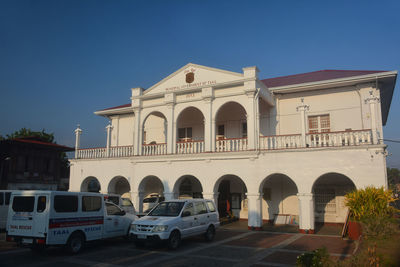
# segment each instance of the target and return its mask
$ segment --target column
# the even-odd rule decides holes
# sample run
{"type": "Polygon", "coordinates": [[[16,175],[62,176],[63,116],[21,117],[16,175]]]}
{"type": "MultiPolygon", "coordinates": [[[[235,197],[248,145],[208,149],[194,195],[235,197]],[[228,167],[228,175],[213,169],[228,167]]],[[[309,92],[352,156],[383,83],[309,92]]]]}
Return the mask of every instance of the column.
{"type": "Polygon", "coordinates": [[[140,119],[141,111],[139,108],[135,108],[134,111],[135,116],[134,119],[134,139],[133,143],[134,149],[134,155],[141,155],[142,146],[141,137],[141,132],[142,130],[140,126],[140,119]]]}
{"type": "Polygon", "coordinates": [[[262,219],[261,202],[262,194],[258,193],[253,194],[251,193],[246,193],[248,201],[248,229],[251,230],[261,230],[262,228],[262,219]]]}
{"type": "Polygon", "coordinates": [[[216,147],[216,122],[214,118],[213,118],[211,122],[211,152],[214,152],[216,147]]]}
{"type": "Polygon", "coordinates": [[[309,106],[304,104],[304,98],[301,98],[301,104],[295,109],[299,112],[300,111],[301,130],[301,134],[302,138],[301,137],[302,142],[301,146],[304,147],[306,147],[306,111],[310,110],[309,109],[309,106]]]}
{"type": "Polygon", "coordinates": [[[75,144],[75,158],[78,158],[78,151],[80,147],[80,137],[82,133],[82,130],[80,129],[80,125],[78,124],[76,129],[75,130],[76,141],[75,144]]]}
{"type": "Polygon", "coordinates": [[[166,93],[164,96],[164,104],[167,106],[168,110],[167,115],[166,113],[167,119],[167,136],[166,140],[167,144],[167,153],[170,154],[174,154],[176,150],[176,140],[175,133],[176,131],[174,114],[175,104],[175,94],[173,93],[166,93]]]}
{"type": "Polygon", "coordinates": [[[253,150],[257,148],[255,146],[256,144],[255,140],[256,136],[256,127],[255,118],[256,120],[255,111],[255,107],[254,92],[256,91],[252,91],[247,93],[248,99],[248,108],[246,117],[247,119],[247,140],[248,144],[247,146],[249,150],[253,150]]]}
{"type": "Polygon", "coordinates": [[[139,196],[139,192],[130,191],[130,194],[131,198],[130,198],[134,206],[134,208],[136,213],[139,212],[139,206],[140,208],[139,202],[140,204],[139,196]]]}
{"type": "Polygon", "coordinates": [[[111,138],[111,131],[113,127],[110,122],[106,127],[107,134],[106,147],[106,157],[109,157],[110,156],[110,152],[111,138]]]}
{"type": "Polygon", "coordinates": [[[205,99],[205,103],[206,109],[205,107],[205,112],[204,117],[205,115],[204,122],[204,144],[205,148],[204,151],[207,152],[213,151],[212,148],[212,138],[214,138],[212,135],[212,103],[211,99],[207,99],[206,101],[205,99]]]}
{"type": "Polygon", "coordinates": [[[214,97],[213,92],[213,88],[211,87],[207,87],[202,89],[202,98],[204,101],[205,110],[204,115],[204,144],[205,148],[204,151],[208,152],[213,151],[213,144],[212,139],[215,139],[215,134],[213,137],[212,128],[212,105],[214,97]]]}
{"type": "Polygon", "coordinates": [[[217,210],[218,204],[218,200],[219,192],[213,193],[215,192],[203,192],[202,194],[204,199],[208,199],[213,200],[216,208],[217,210]]]}
{"type": "Polygon", "coordinates": [[[376,97],[373,94],[373,90],[369,91],[370,95],[365,101],[365,103],[369,103],[371,116],[371,127],[373,144],[378,144],[379,142],[379,134],[377,126],[377,114],[376,107],[379,102],[380,102],[380,98],[376,97]]]}
{"type": "Polygon", "coordinates": [[[166,201],[170,200],[175,198],[175,194],[172,192],[164,192],[164,196],[166,201]]]}
{"type": "Polygon", "coordinates": [[[315,230],[314,223],[314,205],[313,194],[311,193],[298,193],[297,196],[298,196],[299,204],[299,230],[301,233],[305,233],[314,234],[314,228],[315,230]]]}

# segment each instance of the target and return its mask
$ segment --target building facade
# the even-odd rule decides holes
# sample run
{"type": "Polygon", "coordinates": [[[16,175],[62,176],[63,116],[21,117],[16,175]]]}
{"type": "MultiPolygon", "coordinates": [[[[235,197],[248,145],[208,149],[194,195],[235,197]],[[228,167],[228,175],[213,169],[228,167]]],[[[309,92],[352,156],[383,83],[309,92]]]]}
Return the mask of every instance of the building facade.
{"type": "Polygon", "coordinates": [[[343,223],[348,212],[344,205],[344,194],[350,190],[370,185],[387,187],[386,154],[382,128],[386,122],[397,75],[397,71],[348,71],[328,70],[268,79],[259,79],[257,66],[244,68],[242,74],[189,63],[148,89],[132,88],[131,103],[95,112],[95,114],[108,118],[106,146],[102,148],[80,148],[81,128],[76,129],[76,145],[75,158],[71,159],[70,191],[96,191],[122,194],[129,193],[137,209],[141,211],[144,197],[152,193],[162,194],[167,199],[182,197],[202,197],[212,199],[217,203],[221,216],[231,213],[241,219],[248,219],[248,228],[259,229],[264,221],[273,221],[298,223],[301,231],[313,233],[316,222],[343,223]]]}
{"type": "Polygon", "coordinates": [[[62,160],[62,153],[75,150],[72,148],[44,141],[36,137],[26,137],[22,138],[9,139],[0,141],[0,189],[15,190],[68,190],[69,182],[69,177],[68,169],[66,165],[67,162],[62,160]]]}

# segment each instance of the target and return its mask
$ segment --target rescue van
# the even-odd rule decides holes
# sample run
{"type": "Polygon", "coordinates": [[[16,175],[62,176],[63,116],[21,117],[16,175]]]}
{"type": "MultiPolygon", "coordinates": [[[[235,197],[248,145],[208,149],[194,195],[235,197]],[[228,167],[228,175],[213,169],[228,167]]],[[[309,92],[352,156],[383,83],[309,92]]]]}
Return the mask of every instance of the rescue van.
{"type": "Polygon", "coordinates": [[[34,249],[41,249],[47,246],[58,245],[65,245],[68,250],[72,253],[78,253],[83,247],[86,242],[101,239],[122,236],[127,236],[131,222],[135,220],[136,216],[132,214],[128,214],[118,206],[113,203],[104,201],[104,195],[97,193],[75,192],[47,191],[20,191],[11,194],[10,205],[8,216],[6,231],[6,240],[14,242],[22,246],[28,246],[34,249]]]}
{"type": "Polygon", "coordinates": [[[11,193],[15,191],[16,190],[0,190],[0,229],[5,229],[8,215],[9,202],[10,200],[11,193]]]}

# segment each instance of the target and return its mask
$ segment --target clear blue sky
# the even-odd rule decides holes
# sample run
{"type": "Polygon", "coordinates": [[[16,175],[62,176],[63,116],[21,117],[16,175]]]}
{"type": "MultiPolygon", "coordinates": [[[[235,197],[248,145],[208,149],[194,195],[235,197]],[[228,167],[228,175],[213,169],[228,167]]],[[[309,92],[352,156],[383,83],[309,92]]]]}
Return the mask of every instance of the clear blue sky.
{"type": "MultiPolygon", "coordinates": [[[[147,88],[189,62],[240,72],[243,67],[256,65],[261,70],[260,77],[266,78],[326,69],[400,70],[400,1],[175,1],[89,1],[58,0],[40,1],[0,0],[0,134],[4,135],[24,127],[53,132],[58,143],[74,147],[74,130],[79,122],[83,130],[82,143],[83,147],[104,146],[106,119],[92,114],[96,110],[128,103],[132,87],[142,87],[147,88]]],[[[385,138],[400,140],[400,90],[398,81],[394,95],[387,125],[384,129],[385,138]]],[[[392,156],[388,157],[388,165],[400,167],[400,144],[388,143],[392,156]]]]}

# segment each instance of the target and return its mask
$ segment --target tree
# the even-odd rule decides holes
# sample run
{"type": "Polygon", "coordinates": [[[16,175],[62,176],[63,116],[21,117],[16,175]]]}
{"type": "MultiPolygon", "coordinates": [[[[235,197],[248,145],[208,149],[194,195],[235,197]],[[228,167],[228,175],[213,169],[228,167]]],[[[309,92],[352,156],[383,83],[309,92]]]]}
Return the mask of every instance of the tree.
{"type": "Polygon", "coordinates": [[[7,136],[7,139],[11,139],[29,137],[36,137],[45,142],[54,143],[54,134],[52,133],[46,133],[44,129],[41,131],[33,131],[30,129],[25,128],[21,128],[21,129],[9,135],[5,135],[7,136]]]}
{"type": "Polygon", "coordinates": [[[400,170],[396,168],[387,168],[387,176],[388,180],[389,188],[396,191],[396,184],[400,184],[400,170]]]}

